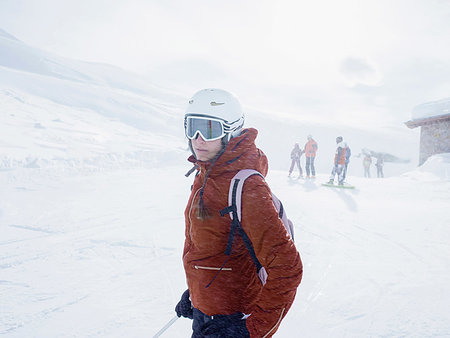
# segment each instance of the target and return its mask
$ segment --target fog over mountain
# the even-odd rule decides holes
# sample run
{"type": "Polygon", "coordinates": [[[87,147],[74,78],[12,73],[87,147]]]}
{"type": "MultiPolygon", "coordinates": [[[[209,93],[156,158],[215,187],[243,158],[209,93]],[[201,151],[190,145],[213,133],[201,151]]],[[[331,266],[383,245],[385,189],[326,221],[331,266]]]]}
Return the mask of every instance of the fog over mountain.
{"type": "MultiPolygon", "coordinates": [[[[80,161],[110,154],[124,158],[148,155],[147,151],[158,148],[158,152],[178,154],[187,149],[183,133],[183,111],[189,97],[165,86],[158,85],[158,74],[151,80],[109,65],[83,62],[61,57],[27,45],[6,32],[2,30],[0,34],[0,97],[2,101],[2,131],[1,138],[3,163],[27,163],[31,160],[35,164],[45,161],[47,165],[54,160],[80,161]],[[25,135],[19,139],[18,134],[25,135]]],[[[395,164],[386,167],[386,175],[397,174],[415,166],[417,162],[418,137],[416,132],[400,126],[383,129],[347,124],[333,120],[308,119],[249,106],[242,102],[246,116],[246,126],[255,127],[259,130],[258,145],[268,154],[271,167],[287,170],[289,165],[289,153],[295,142],[304,144],[309,133],[319,142],[320,151],[317,160],[317,168],[322,171],[329,171],[334,151],[335,137],[341,134],[354,151],[354,175],[362,175],[361,162],[356,156],[365,148],[392,154],[400,158],[410,160],[410,166],[395,164]]]]}

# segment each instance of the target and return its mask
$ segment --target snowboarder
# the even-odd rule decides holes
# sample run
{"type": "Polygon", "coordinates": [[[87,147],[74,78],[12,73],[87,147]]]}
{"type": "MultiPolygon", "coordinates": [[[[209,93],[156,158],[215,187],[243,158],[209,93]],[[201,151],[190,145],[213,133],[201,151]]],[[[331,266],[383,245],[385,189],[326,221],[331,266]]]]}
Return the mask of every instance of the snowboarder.
{"type": "Polygon", "coordinates": [[[291,165],[289,170],[289,174],[288,176],[290,177],[295,166],[296,165],[298,166],[299,170],[299,178],[303,177],[303,173],[302,168],[300,162],[301,154],[302,156],[303,152],[300,148],[298,143],[295,143],[294,147],[291,152],[290,156],[292,161],[291,160],[291,165]]]}
{"type": "Polygon", "coordinates": [[[376,157],[376,161],[375,165],[377,168],[377,177],[380,178],[384,178],[383,168],[384,164],[384,160],[383,155],[384,154],[378,153],[376,157]]]}
{"type": "Polygon", "coordinates": [[[344,173],[345,160],[345,156],[346,150],[345,145],[341,136],[340,136],[336,138],[336,143],[337,145],[334,160],[334,164],[330,178],[328,184],[334,184],[334,180],[336,175],[338,176],[338,185],[343,185],[344,177],[343,173],[344,173]]]}
{"type": "Polygon", "coordinates": [[[345,149],[345,164],[343,172],[343,180],[345,181],[347,173],[348,167],[350,160],[351,154],[351,150],[347,143],[345,142],[344,141],[345,149]]]}
{"type": "Polygon", "coordinates": [[[264,153],[254,145],[258,130],[251,128],[243,129],[244,118],[239,101],[231,93],[218,89],[205,89],[196,93],[189,102],[185,115],[185,132],[192,155],[188,158],[197,172],[185,212],[185,240],[183,260],[188,288],[175,308],[177,315],[193,319],[193,337],[271,337],[276,331],[293,302],[303,271],[301,259],[274,206],[269,188],[262,177],[255,175],[247,179],[242,194],[242,205],[241,224],[254,248],[254,254],[264,265],[268,278],[264,287],[258,277],[253,260],[241,236],[235,236],[230,255],[225,255],[224,251],[228,244],[231,220],[227,213],[222,217],[219,211],[228,206],[229,185],[234,175],[242,169],[254,169],[266,176],[268,169],[268,162],[264,153]]]}
{"type": "Polygon", "coordinates": [[[370,155],[366,153],[367,154],[364,154],[363,162],[364,172],[364,177],[370,178],[370,167],[372,163],[372,160],[370,155]]]}
{"type": "Polygon", "coordinates": [[[308,135],[307,140],[308,140],[306,144],[304,149],[306,160],[306,178],[315,178],[315,169],[314,162],[318,148],[318,146],[317,142],[313,139],[311,135],[308,135]]]}

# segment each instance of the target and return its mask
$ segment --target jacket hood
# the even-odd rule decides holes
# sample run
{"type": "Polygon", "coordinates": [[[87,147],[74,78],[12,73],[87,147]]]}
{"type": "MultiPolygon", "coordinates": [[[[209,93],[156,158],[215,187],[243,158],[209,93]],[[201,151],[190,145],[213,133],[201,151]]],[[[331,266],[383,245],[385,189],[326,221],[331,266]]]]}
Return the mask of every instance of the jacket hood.
{"type": "Polygon", "coordinates": [[[243,129],[241,135],[232,139],[227,143],[223,152],[217,159],[205,162],[199,161],[192,155],[187,160],[193,163],[207,171],[210,170],[209,176],[212,177],[224,174],[224,173],[238,171],[242,169],[253,169],[259,171],[264,176],[266,176],[268,169],[268,160],[264,153],[256,147],[255,142],[258,132],[255,128],[249,128],[247,129],[243,129]]]}

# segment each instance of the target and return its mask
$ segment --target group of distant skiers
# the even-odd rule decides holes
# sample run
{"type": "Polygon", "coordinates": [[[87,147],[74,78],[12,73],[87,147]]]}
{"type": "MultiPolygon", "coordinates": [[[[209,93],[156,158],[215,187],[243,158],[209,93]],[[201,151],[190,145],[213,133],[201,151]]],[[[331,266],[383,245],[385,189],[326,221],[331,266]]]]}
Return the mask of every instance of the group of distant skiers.
{"type": "MultiPolygon", "coordinates": [[[[383,168],[384,164],[384,159],[382,154],[380,153],[379,153],[375,155],[376,161],[375,165],[377,169],[377,177],[380,178],[384,178],[383,168]]],[[[364,177],[370,178],[370,167],[372,163],[372,159],[370,154],[366,153],[365,152],[363,161],[364,173],[364,177]]]]}
{"type": "MultiPolygon", "coordinates": [[[[303,171],[300,162],[301,155],[305,153],[306,161],[306,178],[315,179],[315,169],[314,162],[318,148],[318,144],[309,134],[303,151],[300,147],[298,143],[295,144],[293,149],[291,152],[291,160],[292,160],[288,176],[290,177],[294,169],[295,165],[297,165],[299,172],[299,178],[303,178],[303,171]]],[[[340,136],[336,138],[337,145],[333,168],[329,183],[334,183],[335,176],[338,175],[338,183],[343,186],[349,161],[351,155],[351,151],[347,144],[343,142],[343,138],[340,136]]]]}
{"type": "Polygon", "coordinates": [[[311,135],[308,135],[306,144],[305,145],[304,150],[300,149],[299,144],[295,143],[293,150],[291,152],[291,160],[292,160],[288,175],[290,178],[296,164],[299,169],[299,177],[303,177],[303,171],[300,162],[301,155],[304,153],[306,158],[306,178],[315,178],[315,169],[314,162],[318,148],[317,142],[313,139],[311,135]]]}
{"type": "MultiPolygon", "coordinates": [[[[292,160],[288,175],[290,178],[296,164],[299,170],[299,178],[303,178],[303,172],[300,161],[302,154],[305,154],[306,160],[306,179],[315,178],[315,171],[314,162],[318,148],[317,142],[313,139],[311,135],[308,135],[304,150],[301,149],[298,143],[295,143],[290,155],[292,160]]],[[[335,178],[337,177],[338,185],[343,185],[346,177],[351,155],[351,150],[347,143],[343,141],[343,137],[339,135],[336,139],[336,148],[332,172],[328,184],[334,184],[335,178]]],[[[383,155],[380,153],[375,154],[376,161],[375,165],[377,168],[377,178],[383,178],[384,176],[383,170],[384,162],[383,155]]],[[[372,162],[371,154],[364,153],[363,163],[364,171],[364,177],[370,178],[370,166],[372,162]]]]}

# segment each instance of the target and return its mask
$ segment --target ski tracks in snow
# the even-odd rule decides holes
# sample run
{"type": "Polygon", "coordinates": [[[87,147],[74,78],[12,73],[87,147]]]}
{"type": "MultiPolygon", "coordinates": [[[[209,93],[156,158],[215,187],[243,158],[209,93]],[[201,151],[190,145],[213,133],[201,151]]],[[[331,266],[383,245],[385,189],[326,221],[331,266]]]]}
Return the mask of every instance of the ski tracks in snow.
{"type": "Polygon", "coordinates": [[[445,194],[442,188],[416,182],[414,186],[406,179],[398,178],[369,180],[355,177],[348,177],[355,186],[356,190],[343,190],[319,186],[327,179],[327,175],[318,175],[317,179],[291,184],[284,179],[285,173],[273,172],[268,179],[272,189],[284,203],[286,211],[296,227],[296,244],[304,264],[304,276],[295,301],[278,335],[288,337],[290,332],[307,332],[316,337],[413,336],[425,336],[432,332],[450,332],[444,318],[450,319],[444,309],[448,295],[437,301],[436,294],[450,294],[445,282],[450,280],[446,269],[450,268],[443,258],[449,248],[439,243],[439,235],[449,239],[449,233],[442,224],[450,221],[450,215],[445,205],[450,199],[450,188],[445,194]],[[420,317],[419,307],[428,309],[433,316],[420,317]],[[437,325],[433,317],[440,318],[444,321],[437,325]],[[434,289],[428,297],[423,294],[429,289],[434,289]],[[438,188],[439,200],[433,193],[438,188]]]}
{"type": "MultiPolygon", "coordinates": [[[[173,317],[175,305],[186,286],[181,257],[184,239],[184,209],[192,180],[184,177],[185,168],[124,170],[75,176],[62,172],[53,177],[35,169],[29,169],[28,174],[14,173],[15,179],[3,179],[11,173],[0,171],[0,179],[3,189],[0,193],[0,286],[0,332],[10,337],[37,336],[49,337],[74,336],[86,337],[103,336],[146,336],[154,334],[173,317]]],[[[449,333],[447,309],[449,300],[448,226],[450,216],[445,206],[450,198],[450,190],[419,183],[417,189],[412,189],[407,179],[366,180],[359,178],[351,178],[357,189],[345,191],[320,186],[326,175],[319,176],[315,181],[301,181],[291,184],[281,172],[272,171],[267,181],[284,205],[287,213],[294,223],[296,243],[304,264],[304,277],[295,301],[277,335],[281,337],[306,336],[324,337],[369,336],[407,336],[449,333]]],[[[191,321],[179,320],[164,334],[168,337],[187,336],[191,321]]]]}
{"type": "MultiPolygon", "coordinates": [[[[173,228],[167,228],[167,219],[173,218],[173,207],[171,203],[161,204],[162,196],[156,192],[148,177],[152,175],[151,171],[142,170],[137,176],[131,171],[71,178],[63,176],[46,184],[46,176],[36,180],[40,188],[35,187],[28,179],[20,185],[31,188],[14,190],[15,180],[0,200],[0,230],[3,234],[0,243],[0,296],[2,303],[0,310],[0,332],[12,336],[63,336],[71,331],[74,336],[92,336],[116,334],[122,332],[124,336],[143,336],[143,330],[151,320],[155,298],[151,290],[157,289],[162,279],[155,278],[156,272],[165,279],[170,297],[170,309],[173,313],[173,302],[179,286],[173,283],[175,274],[170,265],[165,266],[163,262],[170,262],[181,256],[173,245],[173,240],[162,237],[173,235],[173,228]],[[85,324],[68,321],[68,316],[84,318],[85,324]],[[20,210],[25,205],[29,205],[25,212],[20,210]],[[157,232],[158,228],[164,229],[165,233],[157,232]]],[[[176,221],[176,227],[184,228],[181,211],[176,221]]]]}

